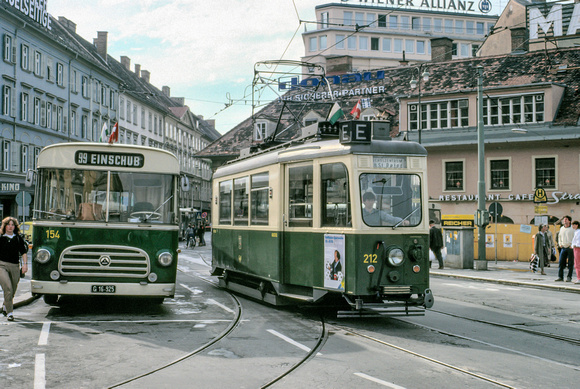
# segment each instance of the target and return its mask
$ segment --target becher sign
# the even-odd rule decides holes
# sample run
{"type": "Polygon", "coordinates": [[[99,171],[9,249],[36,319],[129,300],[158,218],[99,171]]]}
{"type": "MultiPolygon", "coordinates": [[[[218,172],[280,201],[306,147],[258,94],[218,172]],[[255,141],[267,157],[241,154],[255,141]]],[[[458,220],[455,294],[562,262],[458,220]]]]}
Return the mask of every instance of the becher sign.
{"type": "Polygon", "coordinates": [[[144,166],[144,156],[141,154],[119,153],[99,152],[78,150],[75,154],[75,162],[79,165],[102,166],[121,167],[140,168],[144,166]]]}
{"type": "MultiPolygon", "coordinates": [[[[506,196],[502,197],[502,194],[486,194],[486,201],[497,201],[501,200],[506,201],[533,201],[535,197],[533,192],[530,194],[509,194],[506,196]]],[[[548,195],[546,204],[553,205],[565,200],[576,201],[580,201],[580,193],[574,194],[556,191],[548,195]]],[[[469,194],[450,194],[448,195],[440,195],[438,199],[439,201],[448,202],[461,202],[478,201],[478,195],[469,194]]]]}

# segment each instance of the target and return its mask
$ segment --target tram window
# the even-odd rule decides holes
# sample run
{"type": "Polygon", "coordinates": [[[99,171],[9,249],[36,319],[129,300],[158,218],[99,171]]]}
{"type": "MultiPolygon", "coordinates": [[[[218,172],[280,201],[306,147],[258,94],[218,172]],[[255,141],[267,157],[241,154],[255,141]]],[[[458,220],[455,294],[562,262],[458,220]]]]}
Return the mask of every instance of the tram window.
{"type": "Polygon", "coordinates": [[[225,182],[220,182],[219,187],[220,194],[219,195],[219,224],[231,224],[231,207],[232,193],[231,195],[232,187],[232,181],[223,181],[225,182]]]}
{"type": "Polygon", "coordinates": [[[248,177],[242,177],[234,180],[234,225],[248,225],[248,181],[249,181],[248,177]]]}
{"type": "Polygon", "coordinates": [[[322,195],[321,199],[322,221],[322,226],[331,226],[344,227],[350,224],[350,208],[349,193],[348,174],[345,165],[341,163],[335,163],[333,164],[326,164],[321,166],[321,189],[322,195]]]}
{"type": "Polygon", "coordinates": [[[251,225],[268,225],[269,209],[269,175],[267,172],[254,175],[251,176],[251,225]]]}
{"type": "Polygon", "coordinates": [[[289,208],[289,227],[312,227],[312,221],[313,184],[313,168],[311,164],[306,166],[289,167],[289,188],[288,192],[289,208]]]}
{"type": "Polygon", "coordinates": [[[417,226],[421,221],[422,216],[421,209],[421,184],[419,176],[414,174],[381,174],[360,174],[361,207],[362,217],[365,224],[373,227],[398,225],[403,227],[408,226],[417,226]]]}

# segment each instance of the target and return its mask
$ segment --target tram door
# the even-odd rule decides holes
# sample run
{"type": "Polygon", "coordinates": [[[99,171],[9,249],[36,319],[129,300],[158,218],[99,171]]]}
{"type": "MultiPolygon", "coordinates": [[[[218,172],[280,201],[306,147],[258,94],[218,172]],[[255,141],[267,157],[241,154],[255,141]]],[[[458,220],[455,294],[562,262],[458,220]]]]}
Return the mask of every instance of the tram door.
{"type": "Polygon", "coordinates": [[[283,252],[282,277],[284,283],[299,285],[313,285],[314,255],[313,250],[318,246],[312,230],[313,222],[313,201],[314,197],[313,174],[313,166],[311,161],[306,163],[290,164],[285,166],[284,220],[283,227],[283,252]]]}

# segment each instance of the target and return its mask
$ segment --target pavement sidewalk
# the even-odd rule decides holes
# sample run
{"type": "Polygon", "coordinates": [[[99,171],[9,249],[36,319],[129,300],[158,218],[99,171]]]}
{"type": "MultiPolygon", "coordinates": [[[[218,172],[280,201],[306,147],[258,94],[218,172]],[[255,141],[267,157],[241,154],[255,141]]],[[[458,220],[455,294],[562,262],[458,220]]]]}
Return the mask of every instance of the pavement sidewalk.
{"type": "MultiPolygon", "coordinates": [[[[430,271],[430,276],[471,279],[510,285],[516,285],[545,288],[574,293],[580,293],[580,284],[575,284],[576,280],[575,270],[571,282],[558,282],[554,281],[558,278],[558,262],[551,262],[549,267],[544,268],[546,275],[541,275],[539,271],[534,274],[529,267],[529,262],[498,261],[488,260],[487,265],[487,270],[463,269],[456,269],[450,268],[438,269],[435,263],[430,271]]],[[[568,269],[566,268],[564,272],[564,280],[566,280],[568,269]]]]}

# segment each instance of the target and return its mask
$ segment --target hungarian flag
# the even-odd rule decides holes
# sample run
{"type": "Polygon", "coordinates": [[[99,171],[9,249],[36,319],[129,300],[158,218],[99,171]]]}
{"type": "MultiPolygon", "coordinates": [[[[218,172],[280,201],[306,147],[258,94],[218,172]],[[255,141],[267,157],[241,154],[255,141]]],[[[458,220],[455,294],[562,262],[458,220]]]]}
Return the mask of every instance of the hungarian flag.
{"type": "Polygon", "coordinates": [[[344,114],[339,104],[335,102],[328,116],[328,121],[332,124],[336,123],[344,114]]]}
{"type": "Polygon", "coordinates": [[[103,124],[101,133],[99,138],[99,142],[107,142],[109,138],[109,132],[106,120],[103,124]]]}
{"type": "Polygon", "coordinates": [[[108,139],[108,143],[111,144],[118,141],[118,121],[113,127],[112,131],[108,139]]]}
{"type": "Polygon", "coordinates": [[[359,99],[354,107],[350,113],[353,117],[354,119],[358,119],[360,117],[361,111],[361,100],[359,99]]]}

